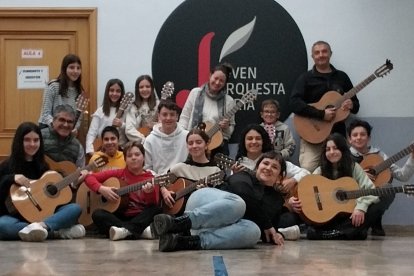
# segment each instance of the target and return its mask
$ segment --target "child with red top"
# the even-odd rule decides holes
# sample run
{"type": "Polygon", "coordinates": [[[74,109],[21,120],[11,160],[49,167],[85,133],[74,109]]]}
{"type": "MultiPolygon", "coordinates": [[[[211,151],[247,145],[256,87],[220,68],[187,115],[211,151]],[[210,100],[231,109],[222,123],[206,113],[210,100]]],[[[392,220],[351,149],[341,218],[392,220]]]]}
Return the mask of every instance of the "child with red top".
{"type": "MultiPolygon", "coordinates": [[[[92,218],[100,233],[108,235],[111,240],[132,239],[138,239],[142,233],[151,223],[155,215],[161,212],[159,205],[159,186],[153,186],[151,182],[147,182],[140,191],[128,193],[129,200],[127,208],[121,212],[111,213],[102,209],[98,209],[92,214],[92,218]]],[[[93,191],[99,193],[109,201],[116,201],[121,199],[114,188],[105,186],[101,184],[111,177],[119,179],[129,185],[135,184],[146,180],[150,181],[154,177],[151,171],[147,171],[143,169],[145,155],[145,151],[141,143],[135,142],[128,142],[124,148],[124,154],[126,165],[126,169],[110,170],[88,175],[85,180],[86,185],[93,191]]]]}

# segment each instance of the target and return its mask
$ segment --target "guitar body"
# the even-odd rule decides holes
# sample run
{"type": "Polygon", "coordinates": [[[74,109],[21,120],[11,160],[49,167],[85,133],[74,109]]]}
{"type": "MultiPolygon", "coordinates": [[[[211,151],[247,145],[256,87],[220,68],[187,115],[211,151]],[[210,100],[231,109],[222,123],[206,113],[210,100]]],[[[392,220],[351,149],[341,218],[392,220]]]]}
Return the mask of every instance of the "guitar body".
{"type": "Polygon", "coordinates": [[[144,135],[146,137],[151,133],[152,129],[153,128],[145,127],[141,127],[137,130],[144,135]]]}
{"type": "Polygon", "coordinates": [[[62,176],[58,172],[52,171],[48,171],[38,180],[31,181],[30,189],[31,197],[25,192],[26,188],[15,184],[10,187],[10,194],[11,200],[18,213],[29,222],[37,222],[42,221],[49,216],[53,215],[57,206],[69,203],[72,198],[72,192],[69,186],[66,187],[60,190],[54,188],[54,184],[62,180],[62,176]],[[57,193],[53,192],[57,190],[57,193]]]}
{"type": "MultiPolygon", "coordinates": [[[[82,209],[82,212],[78,220],[81,225],[87,226],[93,223],[92,216],[93,212],[98,209],[103,209],[107,211],[112,213],[120,209],[124,206],[128,204],[128,195],[122,196],[120,200],[114,202],[110,202],[105,199],[105,197],[100,194],[94,192],[89,189],[85,183],[82,183],[78,189],[76,199],[76,203],[80,205],[82,209]]],[[[103,185],[108,187],[112,187],[118,189],[122,186],[121,182],[115,177],[111,177],[104,182],[103,185]]]]}
{"type": "MultiPolygon", "coordinates": [[[[175,200],[175,204],[171,208],[164,204],[163,207],[163,212],[167,214],[174,215],[178,214],[184,210],[181,209],[183,209],[185,202],[185,197],[181,197],[177,196],[180,197],[175,200]]],[[[176,195],[179,195],[179,191],[184,189],[187,185],[187,183],[185,179],[181,178],[177,180],[172,184],[168,186],[168,190],[176,193],[176,195]]]]}
{"type": "Polygon", "coordinates": [[[100,151],[102,144],[102,139],[100,138],[96,138],[93,143],[94,152],[95,151],[100,151]]]}
{"type": "Polygon", "coordinates": [[[353,199],[341,201],[336,196],[336,192],[340,190],[347,191],[357,190],[359,187],[355,180],[350,177],[345,177],[335,180],[331,180],[319,175],[307,175],[298,183],[298,197],[302,203],[302,214],[305,221],[311,224],[315,224],[319,225],[330,221],[337,215],[342,213],[351,214],[356,206],[356,200],[353,199]]]}
{"type": "Polygon", "coordinates": [[[45,155],[45,160],[49,166],[49,169],[55,171],[59,173],[64,177],[65,177],[76,171],[77,168],[75,164],[69,161],[63,161],[57,162],[51,159],[49,156],[45,155]]]}
{"type": "MultiPolygon", "coordinates": [[[[337,122],[345,120],[348,116],[350,111],[339,108],[336,111],[336,115],[332,121],[328,121],[320,120],[312,118],[305,117],[295,114],[293,120],[295,129],[301,138],[308,142],[313,144],[317,144],[322,142],[328,137],[331,132],[333,125],[337,122]]],[[[330,91],[325,93],[321,99],[316,103],[309,104],[312,106],[320,110],[324,110],[330,107],[334,107],[336,102],[337,102],[341,99],[342,95],[335,91],[330,91]]]]}
{"type": "Polygon", "coordinates": [[[223,135],[221,131],[217,131],[211,134],[211,137],[210,134],[211,129],[215,126],[215,123],[207,122],[203,123],[206,125],[205,132],[209,134],[210,139],[210,143],[208,144],[208,148],[210,151],[219,147],[223,142],[223,135]]]}
{"type": "MultiPolygon", "coordinates": [[[[380,155],[376,154],[369,154],[365,156],[364,156],[363,160],[360,164],[363,169],[369,169],[384,162],[384,160],[380,155]]],[[[376,187],[380,187],[386,184],[391,180],[392,174],[391,170],[388,168],[380,172],[376,175],[375,181],[373,181],[373,182],[376,187]]]]}

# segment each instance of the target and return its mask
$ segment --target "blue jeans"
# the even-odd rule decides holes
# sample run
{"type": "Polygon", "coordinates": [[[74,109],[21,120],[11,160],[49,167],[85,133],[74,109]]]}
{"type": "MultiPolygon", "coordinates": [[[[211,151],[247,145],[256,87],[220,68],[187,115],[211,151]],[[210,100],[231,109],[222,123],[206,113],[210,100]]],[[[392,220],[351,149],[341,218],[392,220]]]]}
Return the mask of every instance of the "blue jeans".
{"type": "Polygon", "coordinates": [[[188,199],[184,213],[189,216],[192,223],[192,234],[199,235],[202,249],[224,249],[251,248],[255,246],[259,239],[261,234],[260,228],[252,221],[241,219],[244,215],[246,207],[245,203],[242,198],[237,195],[214,188],[203,188],[194,192],[188,199]]]}
{"type": "MultiPolygon", "coordinates": [[[[70,203],[71,204],[64,205],[57,208],[55,213],[51,216],[47,218],[43,221],[47,226],[49,228],[49,232],[54,231],[61,229],[68,228],[76,224],[81,213],[81,208],[78,204],[70,203]]],[[[25,221],[15,217],[8,215],[4,215],[0,217],[0,240],[19,240],[18,232],[28,225],[30,224],[25,221]]]]}

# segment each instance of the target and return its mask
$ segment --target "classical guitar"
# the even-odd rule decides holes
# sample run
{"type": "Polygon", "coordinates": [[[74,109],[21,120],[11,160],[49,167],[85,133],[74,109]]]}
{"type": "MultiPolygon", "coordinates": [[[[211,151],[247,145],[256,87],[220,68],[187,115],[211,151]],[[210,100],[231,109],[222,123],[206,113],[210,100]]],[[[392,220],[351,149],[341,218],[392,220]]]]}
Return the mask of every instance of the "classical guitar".
{"type": "Polygon", "coordinates": [[[64,177],[65,177],[73,173],[77,170],[77,168],[75,164],[69,161],[55,161],[49,157],[50,156],[45,155],[45,160],[48,165],[50,170],[55,171],[59,173],[64,177]]]}
{"type": "MultiPolygon", "coordinates": [[[[217,153],[214,157],[214,160],[218,167],[219,167],[224,170],[229,169],[235,164],[239,164],[238,161],[237,161],[233,159],[228,156],[221,153],[217,153]]],[[[246,167],[243,167],[243,170],[249,172],[249,173],[254,175],[255,173],[255,171],[250,169],[246,167]]]]}
{"type": "MultiPolygon", "coordinates": [[[[127,92],[123,97],[120,102],[120,105],[118,110],[114,118],[121,119],[125,111],[132,102],[134,97],[134,94],[131,92],[127,92]]],[[[93,143],[94,149],[95,151],[99,151],[102,144],[102,141],[100,137],[101,134],[99,132],[98,136],[99,137],[95,139],[93,143]]]]}
{"type": "Polygon", "coordinates": [[[54,171],[48,171],[44,173],[40,179],[31,181],[29,187],[13,184],[10,189],[10,196],[6,205],[10,213],[14,214],[18,213],[29,222],[39,222],[50,216],[54,213],[57,206],[66,204],[72,200],[72,192],[69,186],[72,183],[77,182],[82,170],[92,170],[107,164],[107,159],[100,157],[86,167],[77,169],[76,171],[64,178],[58,173],[54,171]]]}
{"type": "Polygon", "coordinates": [[[182,212],[185,205],[185,196],[196,190],[198,185],[205,185],[209,187],[214,187],[222,183],[223,179],[225,175],[224,171],[221,171],[210,175],[195,182],[193,182],[183,178],[180,178],[173,183],[167,189],[174,192],[173,196],[176,203],[171,208],[164,204],[163,205],[163,212],[167,214],[174,215],[178,214],[182,212]]]}
{"type": "MultiPolygon", "coordinates": [[[[142,122],[144,122],[144,125],[138,128],[138,131],[144,135],[146,137],[151,133],[152,129],[152,125],[157,122],[158,122],[158,116],[156,113],[154,116],[150,116],[150,118],[142,114],[143,118],[142,122]]],[[[170,99],[174,92],[174,83],[170,81],[167,81],[163,86],[161,93],[161,100],[165,100],[170,99]]]]}
{"type": "Polygon", "coordinates": [[[331,180],[319,175],[307,175],[298,183],[298,196],[302,203],[302,215],[306,222],[318,225],[331,221],[337,214],[351,214],[356,206],[356,199],[360,197],[369,195],[382,196],[393,195],[397,193],[404,193],[410,195],[414,195],[414,185],[405,185],[398,187],[387,187],[371,189],[360,189],[356,181],[350,177],[343,177],[336,180],[331,180]]]}
{"type": "Polygon", "coordinates": [[[382,77],[389,73],[393,68],[393,64],[387,59],[386,62],[367,78],[349,91],[342,95],[335,91],[327,91],[317,103],[309,104],[319,110],[323,110],[327,108],[336,108],[336,114],[333,120],[328,121],[305,117],[295,114],[293,120],[295,129],[301,138],[310,143],[316,144],[324,141],[328,137],[331,132],[333,125],[337,122],[345,120],[348,116],[350,111],[341,109],[341,106],[344,101],[351,98],[378,77],[382,77]]]}
{"type": "Polygon", "coordinates": [[[178,178],[173,174],[169,173],[164,175],[158,176],[144,181],[129,185],[126,184],[118,178],[112,177],[106,180],[102,185],[114,188],[116,192],[121,198],[115,202],[107,201],[105,197],[90,190],[85,183],[81,184],[77,192],[76,201],[82,208],[82,212],[79,218],[79,222],[85,226],[87,226],[93,223],[92,218],[93,212],[98,209],[103,209],[109,212],[122,211],[127,207],[129,201],[128,195],[129,193],[141,190],[146,183],[150,182],[154,185],[166,186],[173,182],[178,178]]]}
{"type": "Polygon", "coordinates": [[[365,155],[360,165],[372,175],[376,176],[374,183],[376,187],[384,186],[383,185],[390,182],[392,175],[390,168],[390,166],[407,155],[411,153],[414,149],[414,142],[407,147],[388,158],[384,161],[382,157],[378,154],[371,154],[365,155]]]}
{"type": "Polygon", "coordinates": [[[86,110],[89,102],[89,98],[87,98],[83,93],[81,94],[80,94],[76,100],[76,112],[73,128],[75,128],[78,121],[80,117],[86,110]]]}
{"type": "MultiPolygon", "coordinates": [[[[205,130],[206,134],[210,137],[210,142],[208,148],[210,151],[218,147],[222,144],[223,140],[223,135],[220,127],[218,122],[203,122],[203,129],[205,125],[205,130]]],[[[251,102],[256,99],[257,95],[257,90],[250,90],[245,93],[242,98],[235,101],[236,103],[233,108],[226,112],[227,113],[221,118],[230,120],[231,117],[246,104],[251,102]]]]}

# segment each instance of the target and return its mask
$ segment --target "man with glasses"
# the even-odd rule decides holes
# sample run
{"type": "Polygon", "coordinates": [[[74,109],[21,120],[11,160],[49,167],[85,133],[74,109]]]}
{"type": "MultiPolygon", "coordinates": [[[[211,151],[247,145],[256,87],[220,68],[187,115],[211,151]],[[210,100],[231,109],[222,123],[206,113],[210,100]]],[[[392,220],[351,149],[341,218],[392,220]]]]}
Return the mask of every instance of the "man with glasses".
{"type": "Polygon", "coordinates": [[[73,163],[78,167],[83,167],[85,164],[85,156],[83,146],[72,133],[75,122],[75,112],[70,105],[65,104],[57,106],[54,111],[53,120],[50,126],[41,130],[45,148],[45,154],[51,158],[54,162],[69,161],[73,163]]]}

